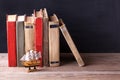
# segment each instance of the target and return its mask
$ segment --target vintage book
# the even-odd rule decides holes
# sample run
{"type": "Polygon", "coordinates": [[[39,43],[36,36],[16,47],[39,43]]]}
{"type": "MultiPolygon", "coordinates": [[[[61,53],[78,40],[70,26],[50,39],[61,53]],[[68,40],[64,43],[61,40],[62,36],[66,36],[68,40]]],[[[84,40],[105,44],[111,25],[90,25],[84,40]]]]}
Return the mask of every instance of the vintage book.
{"type": "Polygon", "coordinates": [[[19,67],[23,66],[22,65],[20,61],[20,59],[25,53],[25,46],[24,42],[25,44],[24,33],[24,27],[25,15],[21,15],[17,17],[16,26],[16,43],[17,57],[17,66],[19,67]]]}
{"type": "MultiPolygon", "coordinates": [[[[34,11],[35,20],[34,24],[35,23],[34,27],[35,29],[34,28],[35,38],[34,36],[35,43],[34,41],[35,45],[35,50],[42,53],[41,54],[42,57],[43,49],[43,13],[41,8],[40,11],[34,11]]],[[[41,56],[40,60],[41,61],[40,66],[44,66],[42,64],[42,58],[41,56]]]]}
{"type": "Polygon", "coordinates": [[[25,53],[31,50],[34,50],[34,25],[33,27],[34,23],[34,17],[30,16],[26,16],[25,23],[24,21],[24,25],[25,39],[25,53]]]}
{"type": "Polygon", "coordinates": [[[16,58],[17,60],[16,55],[16,23],[17,15],[7,15],[7,22],[6,23],[7,27],[6,25],[7,29],[7,40],[8,54],[8,66],[11,67],[16,67],[17,65],[17,63],[16,58]]]}
{"type": "Polygon", "coordinates": [[[63,35],[71,50],[75,58],[76,59],[79,66],[84,66],[84,63],[75,45],[66,27],[61,18],[60,21],[60,26],[61,24],[60,29],[63,35]]]}
{"type": "Polygon", "coordinates": [[[48,18],[48,14],[46,8],[44,8],[43,11],[43,65],[47,67],[48,65],[49,67],[49,27],[48,20],[49,22],[48,18]]]}
{"type": "Polygon", "coordinates": [[[59,54],[60,56],[59,45],[60,47],[59,40],[59,22],[54,21],[50,21],[52,22],[49,22],[49,61],[50,67],[55,67],[60,65],[60,57],[59,54]]]}

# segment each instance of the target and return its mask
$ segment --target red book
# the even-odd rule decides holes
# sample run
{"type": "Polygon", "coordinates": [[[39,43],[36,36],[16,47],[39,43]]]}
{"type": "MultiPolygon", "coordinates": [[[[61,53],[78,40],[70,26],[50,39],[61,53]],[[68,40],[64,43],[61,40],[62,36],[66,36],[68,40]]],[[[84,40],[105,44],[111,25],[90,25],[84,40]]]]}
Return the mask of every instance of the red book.
{"type": "Polygon", "coordinates": [[[42,31],[43,27],[42,28],[43,24],[43,17],[42,10],[38,11],[34,11],[35,21],[35,27],[34,25],[35,29],[35,49],[37,52],[41,52],[41,60],[40,58],[41,63],[40,66],[44,66],[42,64],[42,55],[43,49],[42,51],[43,47],[42,45],[44,44],[42,44],[43,40],[42,36],[43,38],[42,34],[43,36],[43,29],[42,31]]]}
{"type": "Polygon", "coordinates": [[[7,15],[7,23],[6,21],[7,27],[6,25],[7,29],[7,39],[8,53],[8,66],[11,67],[16,67],[17,66],[17,62],[16,51],[16,21],[17,15],[7,15]]]}

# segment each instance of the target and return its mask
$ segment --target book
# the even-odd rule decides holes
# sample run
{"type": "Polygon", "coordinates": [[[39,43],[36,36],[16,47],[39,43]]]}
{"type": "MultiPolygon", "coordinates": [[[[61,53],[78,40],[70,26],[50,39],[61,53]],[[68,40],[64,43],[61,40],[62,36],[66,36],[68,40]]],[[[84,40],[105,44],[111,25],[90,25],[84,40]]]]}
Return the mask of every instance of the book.
{"type": "Polygon", "coordinates": [[[58,29],[59,25],[59,22],[54,21],[50,21],[49,24],[49,61],[50,67],[55,67],[60,65],[60,57],[59,54],[60,56],[59,48],[60,44],[59,43],[59,27],[58,29]]]}
{"type": "Polygon", "coordinates": [[[43,11],[43,65],[47,67],[49,66],[49,24],[48,21],[49,23],[48,14],[46,8],[44,8],[43,11]]]}
{"type": "Polygon", "coordinates": [[[26,18],[24,22],[24,26],[25,40],[25,53],[31,50],[34,50],[34,25],[33,27],[34,23],[34,17],[32,16],[26,16],[26,18]]]}
{"type": "Polygon", "coordinates": [[[16,23],[16,44],[17,58],[17,65],[18,67],[22,67],[22,65],[20,61],[20,59],[25,53],[25,48],[24,44],[25,46],[24,42],[25,44],[24,34],[25,36],[24,31],[24,27],[25,15],[22,15],[18,16],[16,23]]]}
{"type": "Polygon", "coordinates": [[[16,23],[17,15],[7,15],[6,28],[7,26],[7,41],[8,55],[8,66],[11,67],[16,67],[17,65],[17,63],[16,58],[17,60],[16,55],[16,23]]]}
{"type": "Polygon", "coordinates": [[[43,66],[42,61],[43,45],[43,13],[41,8],[40,11],[34,11],[35,20],[34,24],[35,22],[34,29],[35,27],[34,31],[35,35],[34,37],[35,43],[34,41],[35,45],[35,50],[39,52],[41,52],[41,56],[40,61],[41,61],[40,66],[43,66]]]}
{"type": "Polygon", "coordinates": [[[63,35],[71,50],[75,58],[76,59],[79,66],[84,66],[85,65],[83,60],[82,59],[82,58],[79,53],[70,35],[63,21],[62,20],[61,18],[60,21],[60,25],[62,26],[59,27],[63,35]]]}

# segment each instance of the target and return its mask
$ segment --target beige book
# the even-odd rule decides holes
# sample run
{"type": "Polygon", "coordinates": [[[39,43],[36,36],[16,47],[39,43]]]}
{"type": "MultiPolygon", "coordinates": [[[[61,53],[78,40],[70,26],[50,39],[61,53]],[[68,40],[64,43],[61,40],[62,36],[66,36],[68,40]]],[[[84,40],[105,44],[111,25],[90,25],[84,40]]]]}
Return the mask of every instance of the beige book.
{"type": "MultiPolygon", "coordinates": [[[[50,67],[55,67],[60,65],[60,56],[59,45],[60,47],[59,40],[59,28],[58,28],[59,26],[59,22],[58,22],[53,21],[49,22],[49,61],[50,67]]],[[[52,19],[52,18],[51,17],[51,19],[52,19]]]]}
{"type": "Polygon", "coordinates": [[[28,52],[30,50],[34,50],[34,26],[33,25],[34,21],[34,17],[30,16],[27,16],[24,24],[25,24],[24,28],[25,32],[25,52],[28,52]]]}
{"type": "Polygon", "coordinates": [[[84,63],[75,45],[66,27],[61,18],[60,21],[60,25],[61,23],[60,29],[63,35],[71,50],[75,58],[76,59],[79,66],[84,66],[84,63]]]}

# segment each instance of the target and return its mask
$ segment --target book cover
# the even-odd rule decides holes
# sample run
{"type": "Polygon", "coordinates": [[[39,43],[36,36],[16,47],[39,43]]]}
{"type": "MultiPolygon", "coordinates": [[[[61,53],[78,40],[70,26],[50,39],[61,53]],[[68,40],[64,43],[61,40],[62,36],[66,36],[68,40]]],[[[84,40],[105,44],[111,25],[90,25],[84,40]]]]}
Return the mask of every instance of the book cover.
{"type": "Polygon", "coordinates": [[[16,58],[17,60],[16,55],[16,23],[17,15],[7,15],[6,28],[7,26],[7,41],[8,55],[8,66],[11,67],[16,67],[17,65],[17,63],[16,58]]]}
{"type": "Polygon", "coordinates": [[[47,67],[49,66],[49,26],[48,21],[49,23],[48,14],[46,8],[44,8],[43,11],[43,65],[47,67]]]}
{"type": "Polygon", "coordinates": [[[35,43],[34,41],[35,45],[35,50],[39,52],[41,52],[41,56],[40,60],[41,62],[40,66],[43,66],[42,62],[43,58],[43,54],[42,56],[43,50],[43,13],[41,8],[40,11],[34,11],[35,20],[34,24],[35,22],[34,28],[35,32],[34,30],[35,36],[34,40],[35,38],[35,43]]]}
{"type": "Polygon", "coordinates": [[[25,41],[24,36],[25,38],[24,34],[25,36],[24,31],[24,27],[25,15],[22,15],[18,16],[16,23],[16,43],[17,57],[17,66],[19,67],[23,66],[22,65],[20,61],[20,59],[25,53],[25,41]]]}
{"type": "Polygon", "coordinates": [[[33,27],[34,23],[34,17],[30,16],[26,16],[25,23],[24,21],[24,26],[25,40],[25,53],[31,50],[34,50],[34,25],[33,27]]]}
{"type": "Polygon", "coordinates": [[[60,44],[59,43],[59,27],[58,29],[59,25],[59,22],[54,21],[50,21],[49,24],[49,61],[50,67],[55,67],[60,65],[60,57],[59,54],[60,56],[59,48],[60,44]]]}
{"type": "Polygon", "coordinates": [[[70,35],[65,25],[62,20],[61,18],[60,20],[60,25],[61,23],[60,29],[63,35],[71,50],[79,66],[84,66],[84,60],[83,62],[82,58],[79,53],[70,35]]]}

